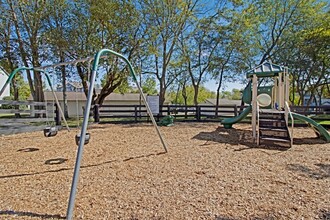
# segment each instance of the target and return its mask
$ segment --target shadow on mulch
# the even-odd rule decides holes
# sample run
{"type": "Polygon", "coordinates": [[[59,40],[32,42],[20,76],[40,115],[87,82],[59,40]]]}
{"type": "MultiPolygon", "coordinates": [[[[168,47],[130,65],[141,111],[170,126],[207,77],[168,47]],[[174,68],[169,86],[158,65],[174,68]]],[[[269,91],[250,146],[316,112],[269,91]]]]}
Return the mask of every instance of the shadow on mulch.
{"type": "MultiPolygon", "coordinates": [[[[13,178],[26,176],[41,175],[39,174],[53,173],[71,170],[75,169],[73,168],[59,168],[61,169],[50,170],[39,172],[29,173],[25,173],[8,175],[0,176],[0,179],[13,178]]],[[[127,162],[128,161],[137,159],[141,158],[145,158],[153,156],[158,156],[164,154],[166,154],[166,152],[161,152],[157,153],[153,153],[145,155],[135,156],[137,157],[131,157],[121,160],[119,161],[127,162]]],[[[100,166],[107,164],[110,164],[116,162],[120,162],[118,161],[120,160],[108,160],[110,161],[106,161],[99,163],[95,164],[83,165],[82,164],[81,169],[93,167],[100,166]]],[[[46,161],[45,164],[50,165],[58,165],[63,163],[67,161],[67,159],[61,158],[54,158],[56,159],[51,159],[46,161]]]]}
{"type": "Polygon", "coordinates": [[[31,148],[23,148],[16,151],[19,152],[30,152],[39,151],[39,149],[38,148],[34,148],[30,147],[31,148]]]}
{"type": "Polygon", "coordinates": [[[236,145],[243,144],[248,146],[251,147],[255,145],[252,140],[252,135],[247,132],[246,130],[236,129],[226,129],[222,127],[217,127],[214,131],[208,132],[201,132],[193,137],[192,139],[196,139],[200,140],[216,142],[221,143],[226,143],[232,145],[236,145]]]}
{"type": "MultiPolygon", "coordinates": [[[[278,219],[272,214],[268,214],[268,215],[260,217],[251,217],[248,219],[255,220],[273,220],[278,219]]],[[[216,216],[214,220],[239,220],[234,218],[223,216],[216,216]]]]}
{"type": "Polygon", "coordinates": [[[61,158],[56,158],[54,159],[50,159],[45,161],[45,164],[48,165],[56,165],[64,163],[69,159],[61,158]]]}
{"type": "MultiPolygon", "coordinates": [[[[233,146],[242,145],[247,146],[247,148],[236,149],[235,151],[239,151],[246,150],[253,148],[257,148],[270,150],[285,151],[291,148],[287,144],[279,143],[263,143],[262,141],[258,147],[253,141],[252,132],[253,131],[249,130],[238,129],[236,128],[226,129],[219,126],[216,130],[209,132],[201,132],[193,137],[193,139],[204,140],[208,142],[209,141],[221,143],[225,143],[233,146]]],[[[308,137],[304,138],[294,138],[293,143],[295,145],[303,145],[308,144],[312,145],[325,144],[326,141],[318,137],[308,137]]],[[[207,146],[207,143],[203,144],[207,146]]]]}
{"type": "Polygon", "coordinates": [[[66,219],[66,217],[64,217],[58,214],[54,215],[48,214],[42,214],[30,212],[25,211],[21,211],[5,210],[0,210],[0,215],[9,215],[14,216],[31,217],[36,217],[44,219],[66,219]]]}
{"type": "MultiPolygon", "coordinates": [[[[65,171],[72,170],[75,168],[59,168],[61,169],[49,170],[40,172],[28,173],[15,174],[11,175],[0,176],[0,179],[11,178],[27,176],[40,175],[40,174],[53,173],[65,171]]],[[[99,166],[106,164],[112,163],[118,161],[116,160],[109,160],[111,161],[107,161],[96,164],[84,165],[81,166],[81,169],[86,168],[92,167],[99,166]]],[[[58,159],[60,159],[65,162],[68,159],[61,158],[57,158],[55,159],[47,160],[45,163],[45,164],[50,165],[57,165],[62,163],[54,163],[50,164],[49,161],[58,161],[58,159]]]]}
{"type": "Polygon", "coordinates": [[[304,138],[294,138],[293,140],[293,144],[295,145],[312,144],[323,144],[327,143],[326,141],[319,137],[308,137],[304,138]]]}
{"type": "Polygon", "coordinates": [[[330,220],[330,210],[320,210],[319,217],[320,220],[330,220]]]}
{"type": "MultiPolygon", "coordinates": [[[[318,180],[323,179],[330,178],[330,164],[324,164],[318,163],[320,164],[313,164],[318,168],[310,168],[306,166],[298,164],[289,164],[287,165],[287,169],[290,171],[296,172],[300,175],[306,177],[307,177],[318,180]]],[[[330,212],[329,215],[328,217],[330,217],[330,212]]]]}
{"type": "Polygon", "coordinates": [[[262,144],[258,146],[253,142],[252,131],[250,131],[239,129],[233,129],[235,128],[227,129],[222,127],[218,127],[216,130],[209,132],[201,132],[193,137],[193,139],[204,140],[208,142],[209,141],[228,144],[233,146],[242,145],[246,146],[247,148],[234,149],[236,150],[234,151],[240,151],[257,148],[264,149],[281,151],[285,151],[289,149],[290,148],[283,146],[284,145],[274,143],[266,145],[262,144]]]}
{"type": "Polygon", "coordinates": [[[145,158],[153,156],[157,156],[159,155],[166,154],[166,152],[161,152],[159,153],[153,153],[145,155],[142,155],[134,157],[130,157],[126,159],[123,159],[123,163],[124,162],[136,159],[145,158]]]}

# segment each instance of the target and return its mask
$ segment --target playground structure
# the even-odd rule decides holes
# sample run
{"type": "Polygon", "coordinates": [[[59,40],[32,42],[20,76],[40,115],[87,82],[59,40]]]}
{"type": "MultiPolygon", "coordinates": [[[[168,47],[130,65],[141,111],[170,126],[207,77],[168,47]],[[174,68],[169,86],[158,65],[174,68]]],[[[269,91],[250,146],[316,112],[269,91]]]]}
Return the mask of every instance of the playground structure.
{"type": "MultiPolygon", "coordinates": [[[[80,164],[83,152],[83,148],[86,143],[86,142],[79,140],[86,140],[87,133],[87,129],[89,113],[91,102],[91,92],[94,85],[95,77],[98,67],[98,63],[100,58],[104,54],[108,54],[108,53],[116,55],[124,59],[125,61],[128,65],[130,69],[132,75],[134,80],[136,80],[133,68],[131,66],[128,60],[121,56],[123,55],[117,54],[117,53],[107,49],[106,49],[99,51],[95,56],[94,64],[93,67],[93,71],[90,77],[91,77],[89,88],[88,101],[86,104],[86,109],[89,110],[85,112],[83,126],[81,130],[80,136],[78,140],[76,138],[76,142],[77,140],[79,145],[75,164],[74,173],[71,189],[70,198],[66,217],[70,220],[73,216],[73,211],[76,191],[79,178],[79,176],[80,164]]],[[[280,104],[279,99],[274,98],[279,91],[278,91],[273,94],[273,92],[269,95],[256,95],[256,97],[254,101],[257,103],[257,107],[261,111],[279,111],[283,112],[282,108],[283,105],[279,108],[280,104]],[[274,107],[277,106],[277,108],[274,107]]],[[[244,97],[248,100],[250,100],[250,104],[248,108],[244,111],[245,113],[233,118],[227,120],[232,122],[230,122],[225,125],[231,125],[237,122],[238,118],[240,119],[245,118],[242,115],[250,113],[252,111],[253,99],[253,95],[251,91],[252,87],[258,85],[257,84],[251,85],[250,86],[250,90],[247,89],[244,93],[244,97]]],[[[190,141],[190,143],[195,143],[196,139],[195,137],[189,138],[189,140],[186,140],[186,134],[184,134],[185,136],[181,138],[178,138],[178,133],[180,133],[179,127],[178,130],[175,132],[167,130],[168,134],[175,134],[173,138],[175,140],[179,139],[177,140],[181,141],[181,143],[183,147],[180,148],[185,149],[187,149],[187,141],[190,141]]],[[[200,170],[196,170],[196,166],[191,166],[191,162],[189,162],[185,168],[189,168],[193,169],[189,172],[189,176],[186,177],[189,178],[198,178],[203,175],[202,175],[204,171],[202,173],[200,170]],[[190,175],[191,173],[195,173],[195,175],[190,175]]],[[[174,176],[173,174],[173,170],[176,171],[181,171],[182,169],[182,162],[185,161],[189,161],[190,155],[187,156],[187,151],[183,154],[182,154],[179,161],[180,161],[178,168],[174,169],[169,169],[167,172],[171,175],[169,176],[174,176]]],[[[239,137],[235,131],[230,131],[232,132],[227,138],[221,139],[223,138],[217,139],[217,137],[222,137],[221,134],[217,133],[215,137],[210,139],[213,141],[216,140],[225,142],[225,144],[228,144],[228,140],[229,140],[228,137],[234,137],[239,137]]],[[[210,163],[219,160],[220,158],[216,157],[220,155],[218,151],[213,151],[210,155],[214,157],[215,158],[210,158],[204,161],[203,164],[206,163],[210,163]]],[[[169,183],[166,182],[166,188],[170,190],[168,194],[172,198],[174,194],[169,193],[174,190],[172,189],[178,189],[178,187],[177,186],[183,183],[186,183],[187,181],[176,182],[178,183],[171,186],[174,188],[167,187],[167,183],[168,184],[171,184],[171,180],[169,183]]],[[[209,135],[203,135],[201,134],[199,138],[203,141],[196,142],[196,146],[200,146],[206,141],[202,138],[209,137],[209,135]]],[[[239,170],[244,170],[243,168],[247,168],[246,163],[252,164],[251,163],[250,156],[248,161],[242,165],[242,169],[236,169],[239,170]]],[[[210,178],[211,180],[207,181],[212,181],[214,179],[216,183],[214,186],[219,186],[219,183],[217,178],[210,178]]],[[[238,138],[234,139],[236,140],[231,141],[235,147],[238,142],[240,142],[238,138]]],[[[193,155],[197,158],[201,158],[200,155],[200,151],[196,151],[195,155],[193,155]]],[[[105,164],[109,164],[109,162],[107,158],[103,158],[103,163],[105,164]]],[[[165,150],[166,152],[166,146],[161,137],[160,133],[157,134],[159,134],[165,150]]],[[[161,194],[161,190],[157,190],[157,194],[154,198],[159,198],[159,191],[161,194]]],[[[124,191],[130,191],[129,188],[125,188],[125,184],[120,188],[123,189],[127,189],[124,191]]],[[[226,176],[226,173],[222,174],[224,175],[219,175],[219,178],[223,179],[224,176],[226,176]]],[[[112,169],[117,169],[115,168],[111,168],[109,172],[110,174],[114,173],[112,169]]],[[[156,174],[155,170],[152,170],[148,172],[154,174],[156,174]]],[[[211,188],[204,193],[207,195],[206,193],[212,191],[211,188]]],[[[153,119],[153,115],[148,112],[151,118],[152,119],[153,119]]],[[[224,161],[232,161],[232,158],[227,158],[229,159],[224,161]]],[[[260,112],[256,110],[255,114],[260,114],[260,112]]],[[[113,181],[104,181],[108,184],[113,181]]],[[[107,185],[106,189],[107,188],[111,188],[111,185],[107,185]]],[[[200,186],[204,186],[206,184],[197,184],[200,186]]],[[[253,186],[246,188],[249,189],[253,189],[253,186]]],[[[147,101],[146,103],[144,98],[143,100],[147,107],[147,101]]],[[[209,125],[205,125],[205,129],[209,127],[209,125]]],[[[217,163],[214,167],[220,167],[217,163]]],[[[87,58],[85,59],[89,61],[92,58],[87,58]]],[[[116,148],[112,146],[113,149],[117,151],[117,149],[116,148]]],[[[221,153],[221,161],[222,159],[223,161],[223,156],[221,153]]],[[[123,161],[127,161],[131,160],[131,158],[127,158],[129,159],[123,161]]],[[[256,133],[259,131],[256,126],[256,133]]],[[[179,176],[183,173],[178,173],[177,177],[178,176],[179,176]]],[[[179,188],[178,192],[184,191],[180,189],[179,188]]],[[[136,194],[133,193],[133,197],[136,197],[136,194]]],[[[216,132],[212,131],[210,133],[214,134],[216,132]]],[[[133,169],[137,169],[140,167],[133,167],[134,168],[133,169]]],[[[196,133],[194,132],[190,132],[187,134],[196,133]]],[[[218,144],[217,147],[211,149],[218,149],[218,144]]],[[[261,152],[260,157],[264,156],[261,152]]],[[[157,132],[160,132],[159,131],[156,125],[157,132]]],[[[92,165],[91,168],[95,167],[97,166],[92,165]]],[[[131,165],[128,170],[132,169],[131,165]]],[[[206,153],[210,153],[208,149],[206,153]]],[[[259,157],[255,157],[252,159],[256,159],[259,157]]],[[[218,175],[218,171],[214,174],[218,175]]],[[[109,179],[113,179],[113,177],[109,177],[109,179]]],[[[174,180],[178,179],[180,178],[173,178],[174,180]]],[[[227,181],[231,183],[235,181],[227,181]]],[[[143,190],[147,187],[143,186],[143,190]]],[[[174,209],[171,214],[176,211],[174,209]]],[[[229,164],[230,167],[232,167],[232,164],[229,164]]],[[[94,176],[91,175],[91,178],[94,178],[94,176]]],[[[205,175],[202,180],[205,180],[205,175]]],[[[295,178],[294,181],[297,181],[297,178],[295,178]]],[[[95,198],[99,195],[94,195],[95,198]]],[[[294,113],[290,113],[292,114],[294,118],[294,113]]],[[[169,167],[171,167],[171,163],[170,162],[169,167]]],[[[102,195],[105,194],[103,190],[102,195]]],[[[219,199],[221,196],[221,194],[219,194],[219,199]]],[[[206,199],[209,199],[209,196],[205,196],[208,198],[206,199]]],[[[261,162],[259,163],[254,163],[257,164],[261,164],[261,162]]],[[[227,175],[230,176],[236,176],[234,175],[227,175]]],[[[255,82],[257,80],[251,80],[255,82]]],[[[100,129],[98,132],[102,132],[100,129]]],[[[146,162],[150,164],[150,161],[146,162]]],[[[182,198],[186,198],[183,195],[182,198]]],[[[167,169],[168,166],[164,167],[167,169]]],[[[186,188],[189,189],[188,185],[186,188]]],[[[271,117],[275,117],[277,115],[273,116],[271,117]]],[[[290,177],[292,176],[290,172],[290,177]]],[[[31,174],[27,174],[26,176],[27,176],[31,174]]],[[[221,170],[224,170],[223,167],[221,170]]],[[[290,112],[288,112],[289,116],[290,112]]],[[[147,135],[148,137],[151,135],[147,135]]],[[[132,181],[130,182],[134,182],[136,181],[132,181]]],[[[249,181],[245,181],[245,183],[247,182],[249,181]]],[[[154,185],[151,187],[155,187],[154,185]]],[[[209,200],[205,200],[205,201],[209,201],[209,200]]],[[[172,206],[170,207],[174,207],[176,206],[172,206]]],[[[222,149],[226,150],[225,148],[222,149]]],[[[50,172],[54,173],[53,171],[50,172]]],[[[147,172],[146,175],[148,175],[147,172]]],[[[218,204],[218,202],[215,203],[218,204]]],[[[138,82],[137,85],[138,87],[138,82]]],[[[283,84],[282,87],[284,86],[283,84]]],[[[257,90],[258,92],[258,87],[257,90]]],[[[263,94],[266,92],[262,93],[263,94]]],[[[67,136],[69,135],[68,133],[67,136]]],[[[155,159],[154,162],[156,161],[155,159]]],[[[214,165],[213,163],[212,166],[214,165]]],[[[256,170],[258,169],[253,169],[256,170]]],[[[313,184],[308,184],[311,185],[313,184]]],[[[220,172],[220,168],[219,171],[220,172]]]]}
{"type": "Polygon", "coordinates": [[[225,128],[232,128],[232,125],[239,122],[252,112],[251,122],[253,138],[258,147],[261,141],[276,143],[289,143],[290,147],[293,145],[293,136],[294,118],[308,123],[313,128],[317,135],[323,137],[328,142],[330,142],[330,134],[325,128],[313,120],[305,116],[292,112],[291,112],[289,104],[289,84],[290,84],[288,68],[267,62],[258,66],[247,72],[246,77],[251,80],[245,89],[244,88],[242,99],[248,105],[242,113],[236,117],[225,119],[221,121],[225,128]],[[271,79],[267,86],[260,86],[260,80],[271,79]]]}
{"type": "MultiPolygon", "coordinates": [[[[51,89],[57,104],[60,109],[60,105],[54,91],[49,77],[45,70],[49,68],[71,64],[75,64],[75,65],[79,62],[88,62],[89,65],[93,60],[93,67],[90,76],[88,76],[89,82],[89,87],[85,109],[82,127],[80,133],[75,136],[75,141],[78,146],[78,148],[75,165],[70,194],[68,205],[67,214],[66,219],[72,219],[77,188],[78,183],[79,179],[79,175],[83,153],[84,145],[88,143],[91,135],[87,132],[88,122],[91,107],[92,99],[97,72],[99,63],[101,58],[108,57],[103,54],[108,54],[116,56],[122,59],[126,63],[130,73],[140,93],[142,99],[146,107],[148,114],[149,115],[166,153],[167,151],[167,147],[165,142],[161,134],[147,101],[145,96],[137,80],[135,72],[131,64],[127,58],[120,54],[114,51],[107,49],[101,49],[94,57],[89,57],[77,60],[39,67],[20,67],[14,70],[9,76],[6,82],[3,87],[0,91],[0,96],[5,89],[10,83],[14,77],[17,72],[25,70],[31,70],[45,73],[48,83],[51,89]]],[[[44,133],[46,137],[55,136],[57,132],[55,128],[45,128],[44,133]]],[[[69,131],[69,128],[66,121],[62,110],[61,111],[61,115],[69,131]]]]}

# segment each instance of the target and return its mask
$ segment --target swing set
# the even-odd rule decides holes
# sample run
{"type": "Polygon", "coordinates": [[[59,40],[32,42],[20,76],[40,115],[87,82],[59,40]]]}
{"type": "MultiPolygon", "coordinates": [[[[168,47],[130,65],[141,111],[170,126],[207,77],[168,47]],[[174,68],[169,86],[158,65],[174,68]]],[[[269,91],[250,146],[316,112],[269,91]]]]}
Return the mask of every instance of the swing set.
{"type": "MultiPolygon", "coordinates": [[[[59,104],[58,100],[54,91],[49,77],[45,70],[49,68],[54,68],[58,66],[62,66],[72,64],[76,65],[79,63],[86,62],[86,61],[90,64],[93,60],[93,65],[91,74],[88,73],[89,85],[87,100],[85,104],[85,108],[82,126],[80,130],[80,134],[76,134],[75,141],[78,146],[78,148],[75,165],[68,205],[66,219],[71,220],[73,216],[74,206],[79,177],[81,162],[83,154],[84,145],[89,143],[90,137],[90,133],[87,132],[88,122],[91,106],[93,94],[94,87],[96,79],[97,72],[99,64],[101,58],[107,58],[109,54],[120,58],[125,62],[141,96],[142,100],[145,105],[147,112],[158,135],[164,149],[165,153],[167,152],[167,146],[161,134],[145,96],[139,84],[134,70],[129,60],[121,54],[116,52],[109,49],[102,49],[96,53],[94,57],[89,57],[72,61],[59,63],[40,67],[36,68],[32,67],[21,67],[14,70],[10,75],[3,87],[0,91],[0,96],[4,91],[9,84],[17,72],[25,70],[30,70],[37,71],[45,73],[47,80],[52,92],[57,105],[58,105],[61,115],[69,132],[69,128],[68,126],[62,110],[59,104]]],[[[57,134],[57,130],[51,127],[46,127],[43,134],[47,137],[55,136],[57,134]]]]}

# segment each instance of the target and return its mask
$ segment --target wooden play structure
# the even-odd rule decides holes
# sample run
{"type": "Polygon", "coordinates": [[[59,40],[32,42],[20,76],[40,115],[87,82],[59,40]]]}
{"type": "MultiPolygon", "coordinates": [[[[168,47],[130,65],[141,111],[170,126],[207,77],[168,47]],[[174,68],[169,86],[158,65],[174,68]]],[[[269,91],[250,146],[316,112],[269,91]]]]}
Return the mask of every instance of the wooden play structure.
{"type": "Polygon", "coordinates": [[[290,84],[288,68],[268,62],[266,62],[248,71],[246,75],[250,82],[243,92],[243,102],[249,105],[239,116],[232,118],[225,119],[221,122],[225,128],[231,128],[233,124],[239,122],[250,113],[252,113],[251,120],[253,138],[258,146],[259,146],[261,142],[268,143],[287,143],[291,147],[293,143],[293,136],[294,118],[308,123],[318,135],[323,137],[326,141],[330,142],[330,135],[326,129],[313,120],[305,116],[292,112],[291,113],[289,102],[289,86],[290,84]],[[265,84],[264,86],[260,86],[260,84],[265,84]]]}

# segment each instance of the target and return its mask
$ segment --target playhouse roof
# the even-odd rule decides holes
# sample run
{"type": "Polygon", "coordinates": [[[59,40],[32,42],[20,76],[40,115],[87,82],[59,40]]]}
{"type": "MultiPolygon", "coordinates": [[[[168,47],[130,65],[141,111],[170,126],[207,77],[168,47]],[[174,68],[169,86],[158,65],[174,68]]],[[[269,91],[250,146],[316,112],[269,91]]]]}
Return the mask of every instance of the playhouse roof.
{"type": "Polygon", "coordinates": [[[250,70],[246,73],[247,78],[249,78],[253,76],[253,74],[256,74],[258,78],[259,77],[273,77],[278,75],[278,73],[283,72],[284,69],[283,66],[278,65],[270,62],[266,62],[257,66],[250,70]]]}

